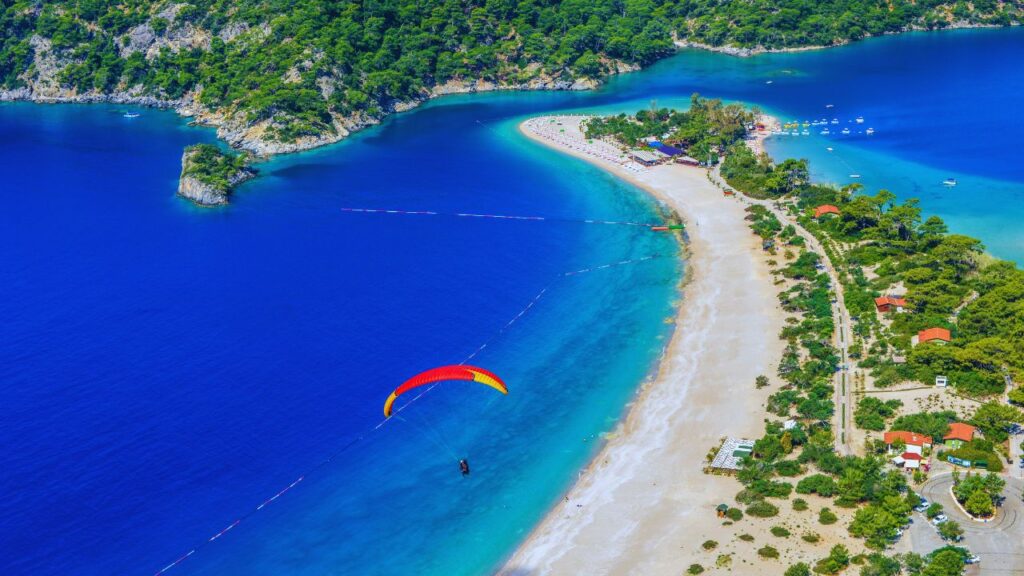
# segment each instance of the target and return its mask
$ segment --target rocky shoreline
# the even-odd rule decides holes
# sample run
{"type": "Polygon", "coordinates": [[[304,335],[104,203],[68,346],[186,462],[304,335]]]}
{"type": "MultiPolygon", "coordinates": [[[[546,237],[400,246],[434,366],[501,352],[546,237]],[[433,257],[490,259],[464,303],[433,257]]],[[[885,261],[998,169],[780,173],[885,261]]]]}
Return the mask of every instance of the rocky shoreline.
{"type": "MultiPolygon", "coordinates": [[[[540,76],[526,83],[513,84],[499,83],[484,80],[470,81],[453,81],[435,86],[419,99],[391,102],[382,117],[356,116],[334,116],[333,121],[334,132],[300,138],[292,142],[278,142],[263,138],[269,126],[265,124],[252,124],[215,111],[209,111],[199,104],[195,94],[189,94],[179,100],[163,99],[141,94],[135,91],[121,91],[110,93],[91,92],[83,94],[67,89],[47,87],[24,87],[12,90],[0,90],[0,102],[24,101],[42,104],[76,103],[81,104],[123,104],[175,110],[180,116],[193,118],[191,125],[216,128],[218,138],[228,143],[232,148],[253,153],[258,158],[309,150],[341,141],[352,133],[380,123],[387,115],[411,110],[435,98],[447,95],[489,92],[502,90],[519,91],[550,90],[590,90],[601,84],[597,79],[578,79],[572,82],[540,76]]],[[[619,64],[613,74],[639,70],[639,66],[619,64]]]]}
{"type": "MultiPolygon", "coordinates": [[[[768,48],[761,46],[749,48],[730,45],[719,46],[686,40],[675,39],[673,43],[680,49],[697,49],[720,53],[743,58],[766,54],[794,53],[819,50],[849,45],[852,41],[846,40],[826,45],[816,45],[782,48],[768,48]]],[[[979,24],[966,22],[954,22],[942,28],[933,29],[917,26],[913,26],[905,30],[894,32],[887,32],[880,35],[867,35],[857,41],[875,37],[890,36],[914,32],[924,32],[948,30],[1000,28],[1010,26],[1016,26],[1016,24],[1002,25],[979,24]]]]}

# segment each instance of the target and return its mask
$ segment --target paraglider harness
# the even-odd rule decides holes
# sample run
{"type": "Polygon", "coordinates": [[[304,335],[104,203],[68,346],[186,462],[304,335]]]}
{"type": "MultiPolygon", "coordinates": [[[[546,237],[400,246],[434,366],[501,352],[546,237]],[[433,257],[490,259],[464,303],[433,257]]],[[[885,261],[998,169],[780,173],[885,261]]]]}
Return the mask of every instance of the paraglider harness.
{"type": "Polygon", "coordinates": [[[459,467],[461,472],[463,476],[467,476],[470,474],[470,470],[468,462],[466,459],[461,459],[459,462],[459,467]]]}

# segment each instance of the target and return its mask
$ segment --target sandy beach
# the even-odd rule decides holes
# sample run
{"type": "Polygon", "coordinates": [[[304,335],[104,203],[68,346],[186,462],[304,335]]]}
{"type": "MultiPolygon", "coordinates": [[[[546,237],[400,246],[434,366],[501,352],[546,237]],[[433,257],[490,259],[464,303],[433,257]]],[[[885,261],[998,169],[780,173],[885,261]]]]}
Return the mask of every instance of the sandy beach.
{"type": "MultiPolygon", "coordinates": [[[[674,164],[644,168],[626,160],[613,145],[598,141],[588,143],[579,131],[580,116],[532,119],[519,126],[522,132],[534,140],[597,165],[653,194],[682,217],[689,236],[688,278],[674,336],[655,380],[641,391],[620,428],[568,493],[505,564],[502,574],[680,574],[694,561],[708,565],[709,555],[699,547],[705,539],[732,541],[736,528],[723,527],[713,508],[722,501],[732,504],[740,485],[734,478],[704,474],[705,456],[725,436],[756,438],[763,434],[764,400],[774,387],[756,391],[754,377],[764,374],[773,380],[783,347],[777,336],[784,322],[769,268],[758,241],[744,220],[744,204],[736,198],[728,198],[708,180],[704,169],[674,164]]],[[[733,568],[745,560],[742,553],[733,559],[733,568]]]]}

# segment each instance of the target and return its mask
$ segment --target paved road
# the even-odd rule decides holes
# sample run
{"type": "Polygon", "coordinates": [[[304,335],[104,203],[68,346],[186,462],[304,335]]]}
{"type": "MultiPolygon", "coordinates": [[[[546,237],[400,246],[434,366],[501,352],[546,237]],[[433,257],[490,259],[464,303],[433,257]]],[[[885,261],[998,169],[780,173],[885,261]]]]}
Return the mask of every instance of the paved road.
{"type": "MultiPolygon", "coordinates": [[[[952,484],[952,475],[947,472],[931,477],[918,492],[932,502],[941,503],[948,518],[960,523],[964,530],[964,540],[962,544],[980,557],[982,561],[974,573],[983,575],[1002,576],[1013,574],[1024,574],[1024,502],[1020,499],[1024,482],[1017,478],[1003,476],[1008,482],[1003,494],[1005,498],[994,521],[983,523],[973,521],[957,507],[949,491],[952,484]]],[[[935,530],[921,514],[915,514],[915,525],[911,533],[913,549],[917,552],[926,552],[935,548],[934,539],[929,539],[920,528],[935,530]]]]}
{"type": "Polygon", "coordinates": [[[819,255],[836,297],[836,302],[832,307],[835,330],[833,338],[840,357],[840,363],[844,368],[834,375],[834,402],[836,408],[834,428],[835,434],[835,449],[841,456],[854,454],[852,445],[853,409],[853,383],[850,377],[853,373],[850,367],[848,348],[852,340],[852,326],[850,314],[845,306],[844,291],[837,272],[817,238],[800,225],[795,218],[776,206],[774,202],[754,199],[735,190],[726,183],[720,174],[720,163],[710,173],[712,181],[721,188],[732,190],[741,202],[761,205],[773,213],[784,226],[793,225],[799,235],[804,239],[809,250],[819,255]]]}

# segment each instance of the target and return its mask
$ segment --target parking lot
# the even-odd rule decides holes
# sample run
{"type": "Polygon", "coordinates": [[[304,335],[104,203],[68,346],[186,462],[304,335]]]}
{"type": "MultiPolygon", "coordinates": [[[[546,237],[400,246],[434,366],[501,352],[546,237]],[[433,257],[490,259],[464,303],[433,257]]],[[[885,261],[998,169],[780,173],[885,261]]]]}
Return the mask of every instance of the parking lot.
{"type": "MultiPolygon", "coordinates": [[[[932,502],[941,504],[950,520],[956,520],[964,529],[964,540],[959,543],[981,558],[981,564],[968,567],[967,574],[993,575],[1024,574],[1024,504],[1021,499],[1023,484],[1019,476],[1003,476],[1008,482],[1003,494],[1005,498],[994,520],[984,523],[975,521],[961,511],[949,493],[953,482],[951,473],[943,472],[931,477],[917,492],[932,502]]],[[[914,522],[906,532],[897,549],[909,549],[919,553],[929,551],[947,544],[939,536],[936,529],[923,514],[915,512],[913,516],[914,522]]]]}

